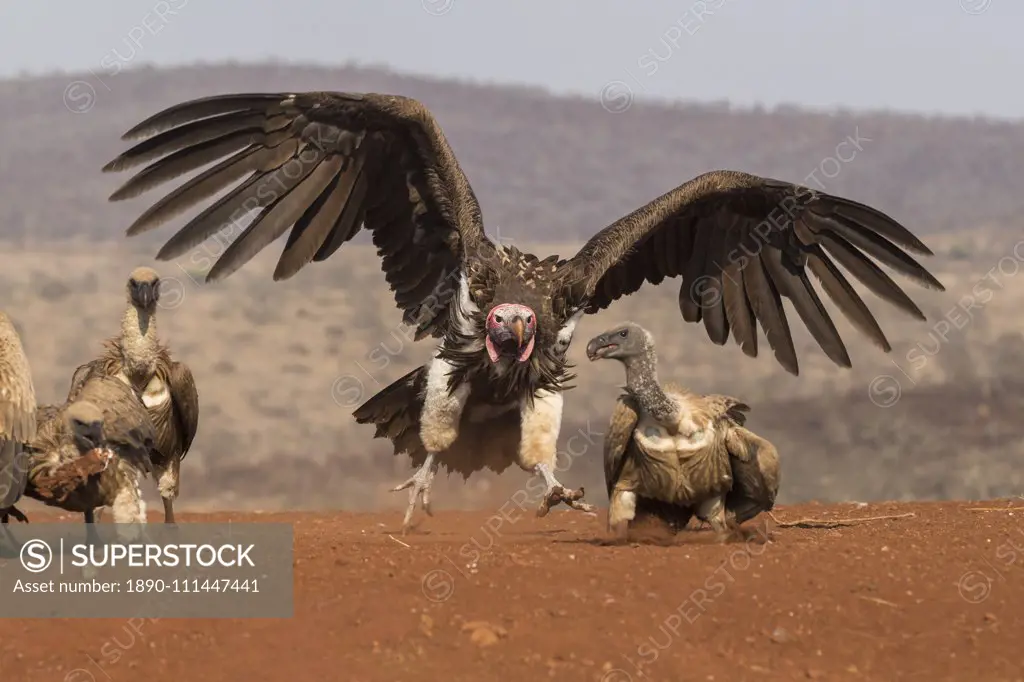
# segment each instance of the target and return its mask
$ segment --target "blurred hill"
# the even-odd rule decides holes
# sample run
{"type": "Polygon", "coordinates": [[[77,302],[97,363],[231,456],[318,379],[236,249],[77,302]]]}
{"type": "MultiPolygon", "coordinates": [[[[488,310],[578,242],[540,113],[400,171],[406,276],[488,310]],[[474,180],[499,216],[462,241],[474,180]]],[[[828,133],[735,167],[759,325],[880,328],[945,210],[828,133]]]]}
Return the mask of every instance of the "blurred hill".
{"type": "MultiPolygon", "coordinates": [[[[618,365],[587,363],[583,349],[589,336],[623,319],[635,319],[658,338],[662,375],[699,391],[736,395],[754,405],[750,426],[776,443],[783,457],[782,500],[857,500],[1003,496],[1021,493],[1024,430],[1017,418],[1024,395],[1024,345],[1019,314],[1024,299],[1020,177],[1024,177],[1024,124],[872,113],[817,113],[792,109],[737,111],[723,105],[633,103],[624,113],[611,114],[596,100],[553,97],[543,91],[411,78],[381,70],[350,67],[332,69],[266,64],[41,77],[0,83],[0,288],[5,308],[23,329],[41,401],[62,401],[73,369],[96,354],[102,339],[118,331],[127,273],[137,264],[156,265],[167,282],[159,328],[177,357],[190,363],[200,389],[202,412],[198,436],[183,469],[181,508],[400,507],[405,497],[385,490],[407,476],[407,462],[350,417],[355,404],[338,392],[339,381],[357,382],[360,402],[430,357],[431,342],[411,343],[396,330],[400,317],[366,236],[286,282],[273,283],[270,272],[283,244],[272,246],[224,283],[200,285],[204,273],[181,264],[153,262],[156,249],[184,220],[128,241],[122,231],[159,193],[115,205],[105,199],[129,175],[105,176],[98,169],[126,147],[118,135],[157,110],[182,100],[224,92],[329,89],[399,93],[421,99],[435,112],[477,192],[491,235],[537,253],[570,255],[591,233],[700,172],[728,167],[801,183],[813,172],[827,191],[875,205],[923,236],[936,255],[925,262],[948,289],[944,295],[906,287],[928,317],[927,324],[908,319],[871,295],[866,297],[894,348],[887,356],[866,342],[842,318],[834,317],[853,357],[853,370],[838,370],[817,347],[789,308],[802,375],[791,378],[768,355],[747,359],[736,346],[714,347],[701,326],[682,323],[676,303],[679,280],[644,289],[580,324],[570,353],[580,376],[567,398],[562,440],[565,484],[587,486],[589,500],[603,505],[599,436],[580,451],[569,452],[572,435],[602,433],[623,378],[618,365]]],[[[527,477],[514,468],[503,475],[436,481],[435,507],[498,507],[527,477]]]]}
{"type": "Polygon", "coordinates": [[[537,89],[498,87],[401,76],[381,69],[308,67],[263,64],[250,66],[207,65],[169,70],[142,69],[113,75],[89,73],[0,81],[0,179],[0,225],[6,238],[116,238],[149,199],[149,195],[115,207],[104,200],[128,175],[103,175],[99,167],[127,147],[118,137],[139,121],[165,107],[183,100],[225,92],[315,90],[394,92],[421,99],[439,120],[480,200],[488,226],[516,239],[569,241],[584,238],[628,212],[701,172],[730,167],[799,183],[814,172],[828,191],[875,205],[922,234],[1011,222],[1024,211],[1019,178],[1024,177],[1024,123],[932,118],[888,113],[814,113],[792,108],[769,110],[731,110],[727,104],[656,104],[636,101],[623,113],[611,114],[596,100],[556,97],[537,89]],[[848,164],[825,159],[850,159],[852,147],[835,148],[858,132],[862,149],[848,164]]]}

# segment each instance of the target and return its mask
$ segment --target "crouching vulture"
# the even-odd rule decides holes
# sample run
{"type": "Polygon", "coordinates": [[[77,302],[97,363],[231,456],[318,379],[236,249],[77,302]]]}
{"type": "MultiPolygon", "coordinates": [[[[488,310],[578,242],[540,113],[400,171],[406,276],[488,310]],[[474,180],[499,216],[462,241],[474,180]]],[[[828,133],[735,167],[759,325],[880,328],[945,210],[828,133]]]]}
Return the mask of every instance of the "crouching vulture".
{"type": "Polygon", "coordinates": [[[123,315],[120,334],[106,341],[104,352],[100,357],[78,368],[73,376],[67,400],[75,401],[88,378],[98,375],[116,377],[134,389],[141,397],[156,430],[156,446],[152,453],[152,462],[159,492],[163,502],[165,523],[174,524],[173,501],[178,497],[180,466],[196,435],[199,416],[197,389],[191,372],[187,365],[172,359],[168,349],[160,340],[157,332],[156,315],[160,293],[160,279],[157,271],[147,267],[138,267],[131,272],[126,285],[127,306],[123,315]]]}
{"type": "Polygon", "coordinates": [[[703,521],[709,522],[722,539],[729,537],[738,525],[773,507],[780,480],[778,453],[772,444],[743,427],[750,407],[731,397],[719,395],[699,396],[675,384],[660,384],[656,370],[656,354],[652,334],[631,321],[601,333],[589,341],[586,352],[590,360],[615,359],[625,365],[626,387],[615,408],[605,440],[604,470],[609,500],[608,529],[623,536],[632,522],[648,515],[659,518],[677,530],[683,528],[694,513],[703,521]]]}
{"type": "Polygon", "coordinates": [[[851,366],[847,350],[808,276],[812,272],[846,316],[886,352],[890,346],[876,321],[837,263],[877,294],[920,320],[925,315],[871,258],[927,287],[942,290],[942,285],[904,250],[929,255],[928,247],[895,220],[866,205],[781,181],[728,170],[705,172],[598,231],[571,259],[536,257],[488,240],[478,201],[439,125],[424,105],[415,99],[385,94],[308,92],[221,95],[175,104],[125,132],[124,139],[144,138],[103,167],[114,172],[150,162],[111,195],[110,200],[129,199],[172,179],[214,163],[151,205],[127,230],[128,235],[141,234],[242,180],[183,226],[158,252],[157,259],[175,259],[223,229],[235,237],[206,276],[208,282],[225,278],[290,229],[273,278],[288,279],[308,263],[327,259],[364,226],[370,232],[396,303],[415,338],[433,337],[440,342],[430,362],[401,378],[358,407],[353,415],[410,456],[417,472],[395,490],[410,488],[405,528],[419,499],[428,513],[430,484],[440,466],[464,476],[486,467],[500,472],[513,462],[544,479],[547,493],[538,510],[541,515],[560,500],[587,511],[582,490],[567,491],[553,473],[564,391],[571,376],[566,355],[577,321],[650,283],[681,275],[679,303],[684,321],[702,322],[714,343],[724,345],[730,333],[748,356],[758,355],[757,323],[781,366],[796,375],[799,365],[780,298],[787,297],[824,351],[838,366],[851,366]]]}
{"type": "Polygon", "coordinates": [[[0,522],[6,525],[11,517],[26,523],[28,519],[14,506],[24,493],[28,470],[28,456],[25,450],[26,445],[34,439],[36,434],[36,401],[31,369],[18,333],[12,322],[4,312],[0,310],[0,522]]]}
{"type": "Polygon", "coordinates": [[[58,508],[83,514],[90,540],[95,542],[94,509],[106,506],[112,507],[114,522],[120,524],[146,524],[146,508],[140,486],[141,479],[152,472],[151,453],[156,443],[156,432],[145,407],[133,389],[125,383],[113,377],[98,375],[89,378],[79,387],[76,400],[67,402],[45,422],[39,425],[36,436],[29,446],[29,470],[26,496],[58,508]]]}

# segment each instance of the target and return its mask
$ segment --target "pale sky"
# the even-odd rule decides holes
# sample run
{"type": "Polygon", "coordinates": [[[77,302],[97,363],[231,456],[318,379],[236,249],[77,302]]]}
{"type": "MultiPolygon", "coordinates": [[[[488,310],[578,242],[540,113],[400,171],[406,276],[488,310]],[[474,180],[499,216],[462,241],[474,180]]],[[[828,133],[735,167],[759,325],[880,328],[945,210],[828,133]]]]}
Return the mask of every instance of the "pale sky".
{"type": "MultiPolygon", "coordinates": [[[[1005,0],[681,0],[274,0],[95,0],[89,2],[0,2],[0,78],[60,71],[108,73],[117,65],[168,65],[232,59],[245,63],[271,58],[318,64],[385,64],[397,71],[539,85],[554,91],[597,96],[610,82],[623,82],[639,96],[710,100],[727,99],[739,104],[795,104],[1024,118],[1024,49],[1019,38],[1024,22],[1024,2],[1005,0]]],[[[346,89],[346,83],[325,83],[323,89],[346,89]]]]}

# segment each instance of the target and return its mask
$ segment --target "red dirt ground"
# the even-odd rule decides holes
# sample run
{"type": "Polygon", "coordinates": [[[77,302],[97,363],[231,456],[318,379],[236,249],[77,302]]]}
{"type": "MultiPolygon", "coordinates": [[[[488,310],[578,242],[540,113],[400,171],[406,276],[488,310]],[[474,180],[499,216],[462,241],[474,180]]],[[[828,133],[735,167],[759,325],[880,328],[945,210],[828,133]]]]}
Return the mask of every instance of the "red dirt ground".
{"type": "MultiPolygon", "coordinates": [[[[613,682],[693,680],[1024,680],[1024,507],[1005,502],[789,506],[776,510],[778,520],[843,519],[911,513],[915,516],[835,528],[778,527],[763,516],[747,525],[768,524],[769,543],[710,544],[708,531],[687,532],[671,546],[639,542],[616,546],[604,543],[604,519],[564,510],[540,520],[514,509],[504,521],[498,513],[442,512],[403,538],[393,534],[401,516],[394,513],[181,514],[181,521],[271,520],[295,523],[295,616],[289,620],[159,620],[143,624],[134,642],[125,620],[0,620],[0,679],[4,682],[175,682],[440,680],[505,681],[548,679],[613,682]],[[114,637],[124,648],[117,659],[108,655],[114,637]]],[[[59,518],[36,513],[34,521],[59,518]]]]}

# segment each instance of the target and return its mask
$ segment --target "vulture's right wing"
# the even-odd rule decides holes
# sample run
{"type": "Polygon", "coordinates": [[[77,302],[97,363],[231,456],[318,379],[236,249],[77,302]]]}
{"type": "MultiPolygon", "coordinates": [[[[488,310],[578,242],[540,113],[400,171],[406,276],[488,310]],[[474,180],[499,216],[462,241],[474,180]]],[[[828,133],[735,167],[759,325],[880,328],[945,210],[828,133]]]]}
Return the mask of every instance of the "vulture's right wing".
{"type": "Polygon", "coordinates": [[[157,201],[128,228],[128,235],[142,234],[241,180],[245,180],[182,227],[159,251],[158,260],[177,258],[221,230],[232,241],[207,274],[207,282],[227,277],[291,228],[273,279],[288,279],[309,262],[326,260],[365,224],[383,260],[383,270],[406,323],[417,325],[416,338],[443,335],[460,271],[477,256],[482,264],[494,256],[494,246],[484,234],[479,204],[444,135],[427,108],[415,99],[371,93],[309,92],[220,95],[181,103],[159,112],[128,131],[122,139],[148,137],[107,164],[103,171],[120,171],[155,159],[110,196],[111,200],[128,199],[179,176],[218,162],[157,201]],[[248,226],[240,225],[255,208],[260,212],[248,226]]]}
{"type": "Polygon", "coordinates": [[[620,476],[624,465],[628,448],[633,439],[633,432],[638,422],[639,408],[633,398],[628,395],[622,395],[617,402],[610,421],[609,428],[604,441],[604,471],[607,491],[610,496],[614,487],[620,476]]]}

